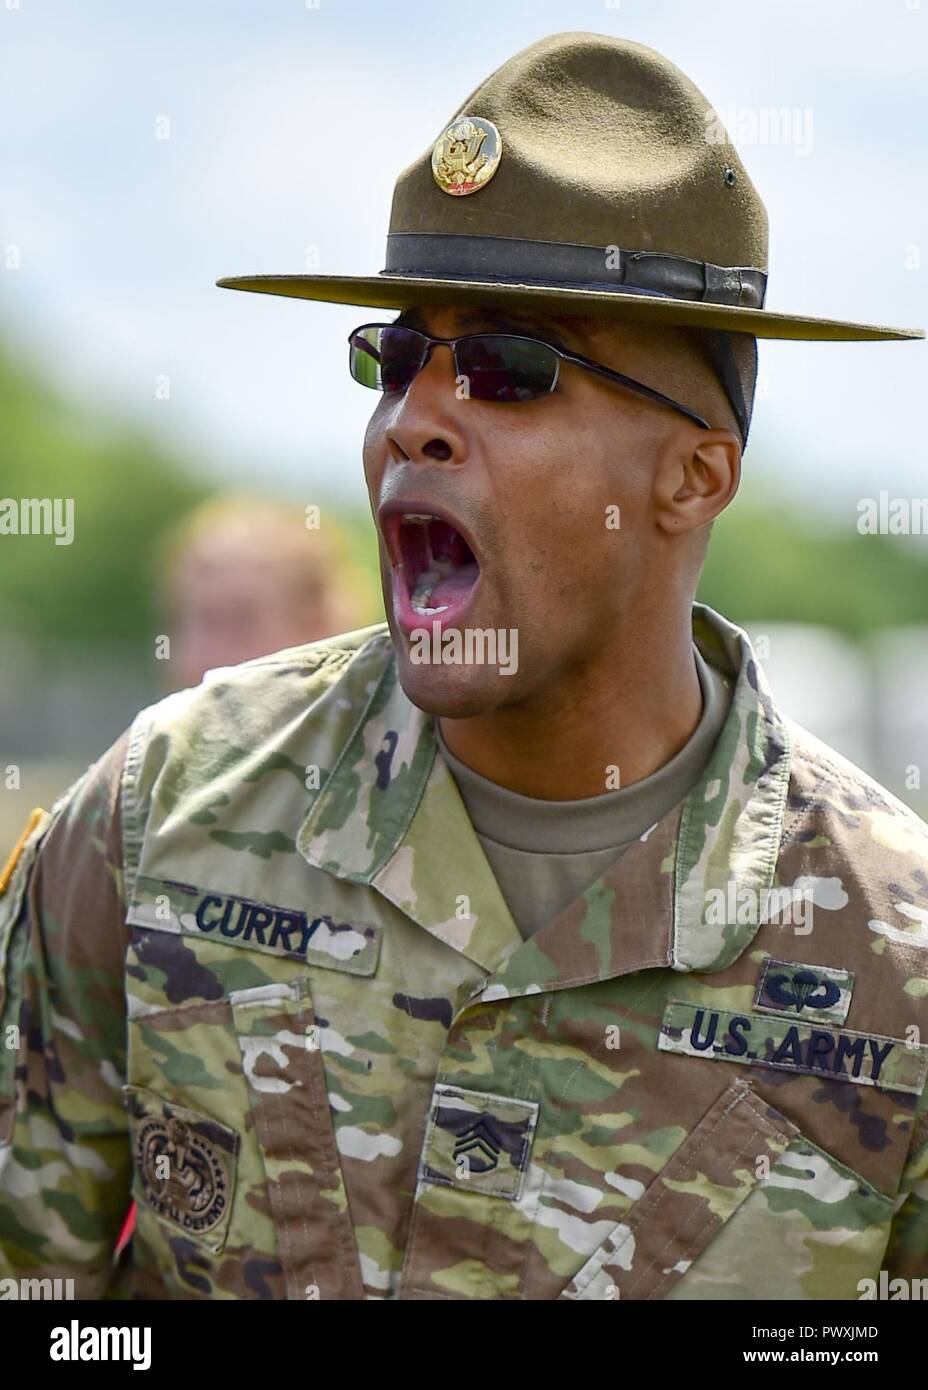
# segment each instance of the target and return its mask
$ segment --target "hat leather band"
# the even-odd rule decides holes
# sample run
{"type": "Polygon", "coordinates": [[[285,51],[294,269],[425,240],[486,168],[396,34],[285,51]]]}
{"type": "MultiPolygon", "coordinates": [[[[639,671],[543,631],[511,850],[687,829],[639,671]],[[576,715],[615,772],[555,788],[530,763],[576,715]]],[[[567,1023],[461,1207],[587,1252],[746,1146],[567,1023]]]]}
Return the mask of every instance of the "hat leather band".
{"type": "Polygon", "coordinates": [[[490,280],[518,283],[535,282],[554,287],[665,295],[673,298],[762,309],[768,280],[765,271],[753,268],[725,267],[668,253],[631,251],[618,248],[490,236],[447,234],[392,233],[388,237],[384,276],[490,280]]]}

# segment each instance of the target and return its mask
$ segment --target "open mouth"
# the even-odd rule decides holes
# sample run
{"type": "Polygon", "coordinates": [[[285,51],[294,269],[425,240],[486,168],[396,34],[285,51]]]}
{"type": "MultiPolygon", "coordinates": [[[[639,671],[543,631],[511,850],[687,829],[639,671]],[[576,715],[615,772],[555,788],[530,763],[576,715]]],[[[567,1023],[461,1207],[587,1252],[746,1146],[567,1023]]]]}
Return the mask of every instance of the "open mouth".
{"type": "Polygon", "coordinates": [[[455,621],[469,603],[479,578],[480,566],[469,544],[455,526],[432,513],[404,512],[389,518],[388,542],[394,569],[394,604],[402,626],[409,630],[424,618],[444,624],[455,621]]]}

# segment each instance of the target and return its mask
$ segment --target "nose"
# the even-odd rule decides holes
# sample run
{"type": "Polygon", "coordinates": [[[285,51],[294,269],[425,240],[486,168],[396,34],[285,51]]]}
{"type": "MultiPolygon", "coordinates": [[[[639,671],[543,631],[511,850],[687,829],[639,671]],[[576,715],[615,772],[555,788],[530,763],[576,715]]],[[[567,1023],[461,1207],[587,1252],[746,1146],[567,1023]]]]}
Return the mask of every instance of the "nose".
{"type": "Polygon", "coordinates": [[[444,344],[432,344],[426,362],[404,394],[398,398],[386,433],[386,441],[391,458],[396,462],[418,462],[463,463],[466,457],[466,437],[460,413],[464,401],[457,393],[458,386],[451,347],[444,344]]]}

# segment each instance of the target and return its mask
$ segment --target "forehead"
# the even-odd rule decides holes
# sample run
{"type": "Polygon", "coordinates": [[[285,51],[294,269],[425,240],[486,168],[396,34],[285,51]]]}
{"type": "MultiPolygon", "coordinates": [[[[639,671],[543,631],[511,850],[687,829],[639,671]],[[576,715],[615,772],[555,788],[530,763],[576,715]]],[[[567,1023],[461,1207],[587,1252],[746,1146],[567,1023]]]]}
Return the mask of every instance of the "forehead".
{"type": "Polygon", "coordinates": [[[397,321],[437,337],[449,337],[484,331],[519,333],[537,337],[598,360],[609,361],[620,358],[627,363],[640,359],[659,360],[676,346],[676,336],[683,336],[679,330],[652,327],[611,318],[553,313],[542,309],[534,311],[524,306],[473,304],[414,305],[400,312],[397,321]]]}
{"type": "Polygon", "coordinates": [[[562,341],[577,340],[583,336],[583,323],[564,316],[540,312],[535,313],[525,308],[500,305],[439,304],[435,305],[414,305],[402,311],[398,320],[407,326],[438,336],[450,336],[487,330],[523,333],[544,338],[557,338],[562,341]]]}

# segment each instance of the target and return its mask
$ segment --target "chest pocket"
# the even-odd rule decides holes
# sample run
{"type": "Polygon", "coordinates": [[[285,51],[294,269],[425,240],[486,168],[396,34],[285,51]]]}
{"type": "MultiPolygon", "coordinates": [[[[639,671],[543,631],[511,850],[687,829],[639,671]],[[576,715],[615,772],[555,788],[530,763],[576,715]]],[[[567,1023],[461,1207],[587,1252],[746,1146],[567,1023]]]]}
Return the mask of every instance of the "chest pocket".
{"type": "MultiPolygon", "coordinates": [[[[288,924],[287,951],[268,949],[270,932],[254,952],[237,936],[202,930],[193,913],[176,909],[177,885],[162,885],[168,906],[158,917],[156,900],[131,908],[127,921],[135,928],[128,963],[129,1011],[129,1076],[125,1091],[133,1145],[134,1195],[139,1205],[137,1256],[182,1296],[359,1299],[363,1292],[329,1102],[323,1051],[324,1025],[313,1008],[313,975],[319,970],[366,974],[376,970],[376,930],[325,922],[324,942],[337,944],[313,959],[306,949],[306,917],[288,924]]],[[[212,895],[200,893],[201,919],[214,927],[232,923],[239,906],[228,910],[212,895]]]]}
{"type": "Polygon", "coordinates": [[[745,1201],[770,1162],[779,1159],[798,1131],[794,1124],[760,1100],[745,1081],[736,1080],[727,1087],[627,1215],[577,1273],[560,1297],[570,1299],[662,1298],[745,1201]]]}
{"type": "Polygon", "coordinates": [[[737,1077],[721,1094],[644,1193],[558,1296],[570,1300],[653,1299],[857,1299],[857,1280],[879,1262],[892,1214],[892,1201],[805,1137],[799,1127],[760,1096],[750,1082],[737,1077]],[[816,1272],[816,1245],[825,1257],[816,1272]]]}

